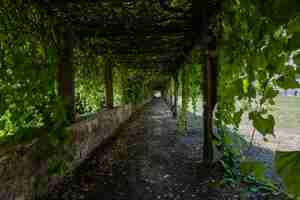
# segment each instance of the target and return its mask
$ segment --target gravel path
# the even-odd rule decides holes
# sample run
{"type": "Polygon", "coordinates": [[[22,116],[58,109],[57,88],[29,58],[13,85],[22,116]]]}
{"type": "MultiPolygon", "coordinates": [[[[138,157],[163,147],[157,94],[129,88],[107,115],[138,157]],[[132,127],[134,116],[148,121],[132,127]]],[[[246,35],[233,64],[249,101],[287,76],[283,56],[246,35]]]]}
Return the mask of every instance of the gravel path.
{"type": "Polygon", "coordinates": [[[251,126],[250,122],[244,122],[240,128],[242,136],[249,142],[253,141],[252,142],[253,146],[247,149],[245,153],[250,159],[253,159],[264,163],[267,168],[266,176],[271,179],[280,184],[280,178],[276,175],[274,167],[274,159],[276,151],[300,151],[300,129],[290,128],[275,128],[275,137],[270,135],[265,138],[259,133],[255,133],[254,137],[252,138],[251,131],[251,126]]]}
{"type": "Polygon", "coordinates": [[[112,143],[98,149],[93,154],[87,161],[61,184],[44,199],[60,199],[117,200],[152,200],[156,199],[185,200],[230,200],[239,199],[238,194],[225,186],[220,186],[216,183],[223,178],[218,167],[205,165],[200,162],[201,158],[199,134],[193,131],[185,135],[180,135],[176,133],[176,122],[172,117],[172,115],[167,106],[162,100],[156,99],[145,106],[144,110],[129,123],[121,129],[118,137],[112,143]]]}

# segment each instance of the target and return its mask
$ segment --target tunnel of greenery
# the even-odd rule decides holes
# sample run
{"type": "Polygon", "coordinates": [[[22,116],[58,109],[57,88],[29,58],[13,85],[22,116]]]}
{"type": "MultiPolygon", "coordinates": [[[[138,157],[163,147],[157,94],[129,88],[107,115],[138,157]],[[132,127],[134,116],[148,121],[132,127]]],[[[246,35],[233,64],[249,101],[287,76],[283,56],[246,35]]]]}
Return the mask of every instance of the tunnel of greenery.
{"type": "MultiPolygon", "coordinates": [[[[0,144],[15,143],[39,137],[37,129],[47,129],[50,133],[53,128],[68,126],[95,112],[127,104],[138,104],[152,97],[154,91],[161,91],[178,120],[178,132],[183,132],[187,125],[187,110],[189,104],[196,111],[198,106],[197,102],[203,97],[203,125],[204,135],[203,158],[208,161],[214,160],[214,151],[222,152],[222,163],[231,170],[236,166],[236,152],[231,149],[227,130],[237,132],[243,113],[249,112],[249,118],[259,133],[263,135],[274,134],[274,117],[267,111],[267,105],[274,104],[274,99],[282,89],[299,88],[299,83],[295,80],[300,73],[299,63],[300,31],[300,3],[296,0],[202,0],[163,0],[67,1],[53,0],[21,1],[0,0],[0,144]]],[[[299,178],[297,184],[290,178],[286,179],[288,191],[298,196],[299,178]]],[[[300,154],[296,151],[290,164],[297,163],[300,159],[300,154]]],[[[291,172],[297,166],[289,166],[291,172]]]]}

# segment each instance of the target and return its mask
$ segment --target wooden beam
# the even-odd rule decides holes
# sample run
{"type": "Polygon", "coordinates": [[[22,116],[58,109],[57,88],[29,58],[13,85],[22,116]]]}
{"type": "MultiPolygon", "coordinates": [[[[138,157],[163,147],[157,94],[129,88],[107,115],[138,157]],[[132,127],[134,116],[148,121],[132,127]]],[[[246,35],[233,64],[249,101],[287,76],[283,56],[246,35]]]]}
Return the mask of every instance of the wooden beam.
{"type": "Polygon", "coordinates": [[[212,1],[206,1],[192,0],[192,22],[193,32],[192,37],[194,46],[203,46],[200,44],[205,44],[207,50],[203,67],[203,73],[204,79],[202,88],[204,97],[203,100],[203,121],[204,125],[203,129],[204,133],[203,160],[211,162],[214,158],[213,145],[213,112],[216,105],[217,99],[217,80],[218,74],[217,69],[216,46],[216,34],[215,30],[217,23],[217,16],[220,12],[222,8],[222,2],[224,2],[220,0],[212,1]]]}
{"type": "Polygon", "coordinates": [[[108,108],[109,109],[113,109],[113,74],[112,69],[111,60],[108,60],[108,61],[105,66],[105,81],[106,97],[106,104],[108,108]]]}
{"type": "Polygon", "coordinates": [[[72,61],[73,57],[73,52],[72,33],[70,29],[66,29],[61,35],[60,40],[61,45],[59,49],[59,61],[57,71],[57,84],[58,94],[63,102],[65,113],[66,111],[66,116],[68,121],[73,122],[75,121],[75,96],[74,69],[72,61]]]}
{"type": "Polygon", "coordinates": [[[216,39],[214,38],[210,43],[208,46],[206,58],[206,63],[204,66],[204,93],[203,91],[204,97],[204,106],[203,104],[204,109],[203,113],[204,131],[204,140],[203,155],[203,159],[206,161],[213,161],[214,157],[213,144],[213,136],[214,138],[213,131],[213,123],[213,112],[217,102],[217,79],[218,75],[217,70],[216,47],[216,39]]]}
{"type": "Polygon", "coordinates": [[[177,117],[178,100],[178,93],[179,85],[178,76],[178,72],[175,72],[173,76],[174,80],[174,100],[173,115],[175,117],[177,117]]]}

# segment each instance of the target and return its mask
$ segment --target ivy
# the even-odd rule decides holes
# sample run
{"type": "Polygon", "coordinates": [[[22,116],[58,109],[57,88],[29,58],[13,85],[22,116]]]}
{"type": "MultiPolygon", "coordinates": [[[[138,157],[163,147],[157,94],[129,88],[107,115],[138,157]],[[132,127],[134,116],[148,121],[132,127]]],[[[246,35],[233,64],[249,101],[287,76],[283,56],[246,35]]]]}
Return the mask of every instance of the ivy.
{"type": "Polygon", "coordinates": [[[299,173],[300,165],[300,152],[294,151],[296,152],[276,152],[275,161],[276,170],[283,180],[284,184],[288,191],[289,192],[295,197],[300,197],[299,187],[300,181],[299,183],[300,177],[299,173]]]}
{"type": "MultiPolygon", "coordinates": [[[[290,49],[292,47],[287,44],[298,37],[294,34],[299,30],[297,28],[298,18],[289,18],[285,20],[274,18],[274,14],[268,13],[264,3],[256,2],[256,3],[246,0],[239,1],[230,1],[225,4],[225,12],[224,19],[222,24],[224,33],[222,43],[218,51],[220,52],[219,61],[220,65],[219,90],[220,101],[218,106],[219,112],[225,112],[229,113],[222,119],[228,124],[235,124],[241,113],[236,111],[236,100],[242,101],[247,100],[249,104],[240,110],[245,111],[249,109],[258,109],[257,112],[253,112],[248,118],[253,121],[253,126],[263,134],[273,132],[274,122],[273,117],[269,115],[265,118],[258,114],[263,107],[269,102],[273,102],[273,100],[278,94],[278,88],[288,89],[289,88],[298,88],[300,84],[296,82],[297,69],[288,64],[289,57],[295,49],[290,49]]],[[[277,1],[276,9],[283,13],[283,8],[277,6],[281,5],[282,1],[277,1]]],[[[291,13],[285,13],[286,17],[291,13]]]]}

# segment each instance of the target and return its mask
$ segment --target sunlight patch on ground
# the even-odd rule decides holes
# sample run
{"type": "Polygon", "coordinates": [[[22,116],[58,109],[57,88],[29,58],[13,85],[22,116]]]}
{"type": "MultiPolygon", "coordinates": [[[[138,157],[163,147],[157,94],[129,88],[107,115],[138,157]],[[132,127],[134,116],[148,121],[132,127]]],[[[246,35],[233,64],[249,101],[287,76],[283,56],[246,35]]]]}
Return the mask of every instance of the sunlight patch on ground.
{"type": "MultiPolygon", "coordinates": [[[[267,141],[258,133],[255,134],[253,139],[254,145],[262,146],[273,151],[277,150],[286,151],[293,151],[300,150],[300,97],[287,97],[279,96],[276,100],[276,105],[271,107],[270,108],[270,112],[274,115],[276,123],[275,128],[275,137],[271,136],[271,135],[266,137],[267,141]]],[[[252,135],[252,126],[251,122],[244,117],[240,127],[241,134],[249,141],[251,141],[252,135]]]]}

